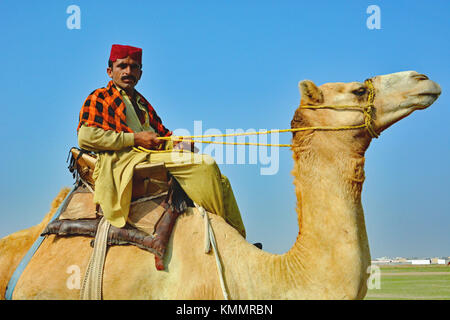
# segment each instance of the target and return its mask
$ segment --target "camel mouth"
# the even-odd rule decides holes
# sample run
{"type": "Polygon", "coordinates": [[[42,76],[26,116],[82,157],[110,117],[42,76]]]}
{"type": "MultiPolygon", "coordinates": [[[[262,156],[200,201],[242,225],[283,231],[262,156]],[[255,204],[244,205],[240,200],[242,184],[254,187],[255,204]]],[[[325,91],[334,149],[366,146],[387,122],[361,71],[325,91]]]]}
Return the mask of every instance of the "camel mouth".
{"type": "Polygon", "coordinates": [[[426,93],[422,93],[416,94],[419,96],[434,96],[438,97],[441,93],[442,92],[424,92],[426,93]]]}
{"type": "Polygon", "coordinates": [[[437,99],[440,95],[442,91],[440,86],[436,83],[430,80],[428,80],[429,84],[427,87],[428,88],[422,88],[423,92],[418,92],[416,95],[416,96],[421,97],[430,97],[434,99],[433,101],[437,99]]]}
{"type": "Polygon", "coordinates": [[[422,110],[427,108],[433,104],[436,101],[440,94],[440,92],[438,93],[432,92],[428,92],[426,93],[422,93],[415,95],[418,97],[423,98],[423,100],[421,103],[417,104],[414,106],[414,110],[422,110]]]}

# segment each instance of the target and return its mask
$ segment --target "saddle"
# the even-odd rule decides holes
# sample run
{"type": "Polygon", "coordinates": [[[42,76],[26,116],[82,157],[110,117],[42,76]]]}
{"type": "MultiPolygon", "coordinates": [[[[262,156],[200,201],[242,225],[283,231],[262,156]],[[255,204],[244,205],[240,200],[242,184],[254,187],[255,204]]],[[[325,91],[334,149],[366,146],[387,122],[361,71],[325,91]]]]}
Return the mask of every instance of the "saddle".
{"type": "MultiPolygon", "coordinates": [[[[134,245],[155,255],[155,265],[157,270],[164,270],[164,254],[177,218],[190,206],[194,206],[193,202],[187,195],[173,176],[168,172],[163,163],[156,164],[139,164],[134,168],[132,191],[132,201],[127,223],[122,229],[112,226],[108,230],[107,245],[134,245]]],[[[60,215],[43,230],[42,236],[53,234],[60,236],[85,236],[95,238],[98,226],[102,216],[102,211],[100,206],[93,204],[93,192],[95,188],[95,182],[92,176],[95,166],[96,158],[94,154],[73,147],[69,153],[70,159],[69,169],[76,179],[76,187],[66,202],[65,207],[61,208],[60,215]]],[[[95,240],[91,240],[92,247],[95,240]]]]}

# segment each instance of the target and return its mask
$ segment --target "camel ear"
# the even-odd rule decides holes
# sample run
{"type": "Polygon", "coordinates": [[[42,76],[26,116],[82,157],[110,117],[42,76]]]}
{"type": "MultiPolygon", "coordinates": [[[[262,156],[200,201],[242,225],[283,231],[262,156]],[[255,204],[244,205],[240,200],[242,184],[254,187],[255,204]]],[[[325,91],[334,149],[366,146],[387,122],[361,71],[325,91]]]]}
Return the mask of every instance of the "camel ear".
{"type": "Polygon", "coordinates": [[[324,100],[322,91],[311,81],[309,80],[302,80],[304,81],[300,81],[298,85],[301,96],[301,105],[315,105],[323,103],[324,100]]]}

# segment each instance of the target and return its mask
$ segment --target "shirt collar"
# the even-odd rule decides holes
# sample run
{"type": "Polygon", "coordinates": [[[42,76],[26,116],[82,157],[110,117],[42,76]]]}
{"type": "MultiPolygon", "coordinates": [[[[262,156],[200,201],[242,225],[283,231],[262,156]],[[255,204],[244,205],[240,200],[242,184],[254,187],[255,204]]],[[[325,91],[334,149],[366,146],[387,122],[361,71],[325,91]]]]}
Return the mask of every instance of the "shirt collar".
{"type": "MultiPolygon", "coordinates": [[[[114,87],[117,91],[118,89],[119,93],[123,96],[124,95],[128,96],[129,99],[131,99],[125,91],[119,86],[115,85],[113,81],[111,79],[108,84],[107,89],[114,87]]],[[[135,89],[136,102],[140,105],[141,105],[145,106],[146,104],[142,99],[142,98],[138,91],[136,90],[135,89]]]]}
{"type": "MultiPolygon", "coordinates": [[[[122,96],[126,95],[131,101],[131,97],[127,94],[125,90],[118,86],[113,83],[113,81],[110,81],[112,86],[114,86],[119,92],[122,96]]],[[[142,100],[142,99],[139,93],[135,90],[136,102],[140,105],[144,106],[145,104],[142,100]]]]}

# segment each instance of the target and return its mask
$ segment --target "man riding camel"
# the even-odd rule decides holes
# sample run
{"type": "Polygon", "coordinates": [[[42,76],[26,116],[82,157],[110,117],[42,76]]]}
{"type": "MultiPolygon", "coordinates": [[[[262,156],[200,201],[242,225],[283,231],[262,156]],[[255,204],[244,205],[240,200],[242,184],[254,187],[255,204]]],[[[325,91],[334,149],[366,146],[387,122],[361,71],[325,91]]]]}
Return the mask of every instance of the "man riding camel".
{"type": "Polygon", "coordinates": [[[192,200],[210,212],[222,217],[245,237],[245,230],[237,203],[228,179],[221,173],[213,158],[208,155],[192,153],[193,143],[158,139],[158,137],[168,137],[173,134],[163,124],[151,105],[135,88],[142,75],[142,49],[134,47],[116,44],[112,46],[107,71],[108,76],[112,79],[105,88],[96,89],[87,98],[80,111],[77,130],[79,147],[94,152],[98,155],[93,176],[95,180],[94,202],[102,207],[104,216],[113,226],[121,228],[126,225],[131,199],[132,176],[135,165],[143,162],[158,163],[162,162],[192,200]],[[148,153],[134,152],[133,147],[142,147],[152,150],[148,153]],[[188,154],[191,160],[186,162],[186,157],[180,157],[180,151],[175,149],[183,149],[183,154],[188,154]]]}

